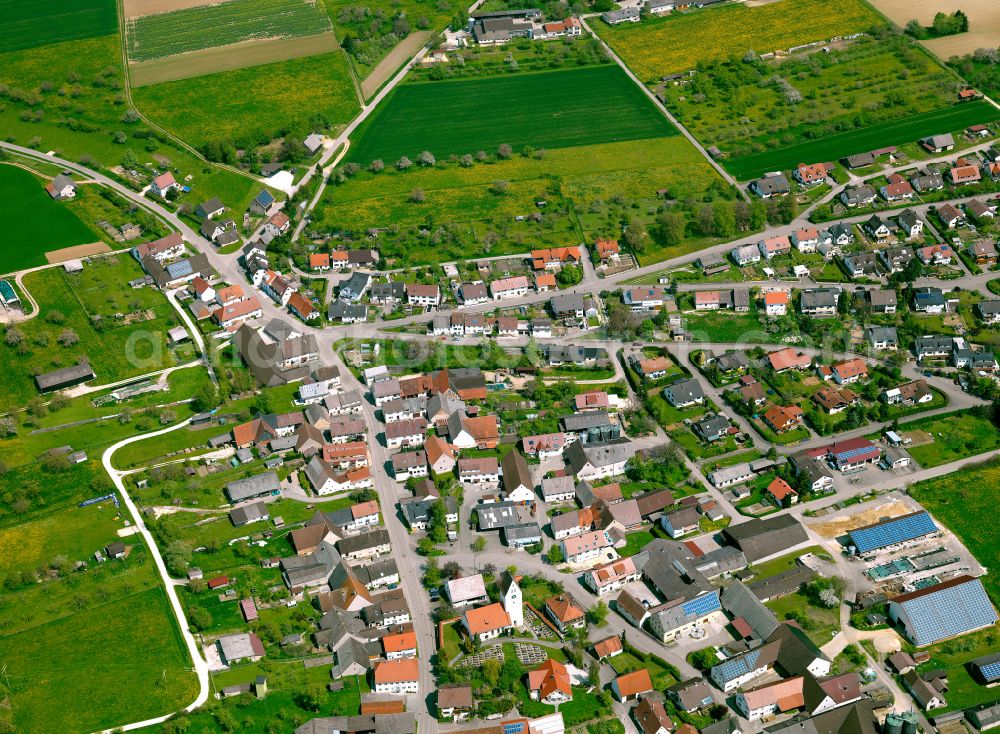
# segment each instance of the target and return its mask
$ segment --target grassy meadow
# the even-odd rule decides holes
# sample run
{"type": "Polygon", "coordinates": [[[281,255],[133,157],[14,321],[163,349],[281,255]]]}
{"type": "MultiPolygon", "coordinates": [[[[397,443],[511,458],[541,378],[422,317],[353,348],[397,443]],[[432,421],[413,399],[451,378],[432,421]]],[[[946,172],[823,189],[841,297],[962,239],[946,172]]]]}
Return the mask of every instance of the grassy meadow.
{"type": "Polygon", "coordinates": [[[378,158],[390,165],[402,156],[413,158],[426,149],[441,159],[450,155],[474,154],[480,149],[492,153],[503,143],[519,151],[525,146],[548,149],[668,136],[677,132],[617,66],[604,66],[507,76],[401,85],[363,124],[348,156],[363,166],[378,158]]]}
{"type": "Polygon", "coordinates": [[[0,636],[0,653],[11,681],[10,701],[15,730],[25,732],[86,732],[168,713],[189,703],[198,693],[197,679],[189,669],[190,662],[170,615],[165,593],[157,587],[118,599],[14,635],[0,636]],[[73,703],[65,705],[55,703],[61,700],[73,703]]]}
{"type": "Polygon", "coordinates": [[[117,35],[108,35],[0,54],[0,126],[7,141],[45,151],[53,150],[62,157],[98,168],[117,166],[129,151],[149,175],[161,165],[153,156],[165,157],[181,179],[191,174],[192,195],[201,200],[217,196],[233,209],[245,208],[260,189],[260,185],[248,177],[206,164],[165,137],[153,134],[143,122],[125,122],[126,111],[120,41],[117,35]],[[124,143],[115,142],[114,133],[120,131],[127,135],[124,143]]]}
{"type": "Polygon", "coordinates": [[[0,54],[12,51],[32,48],[60,42],[90,38],[117,32],[116,5],[114,0],[75,0],[71,3],[52,2],[48,0],[0,0],[0,18],[4,19],[4,32],[0,40],[0,54]]]}
{"type": "Polygon", "coordinates": [[[863,0],[846,0],[833,4],[818,0],[783,0],[778,2],[752,7],[736,4],[684,13],[672,13],[662,17],[646,19],[637,24],[627,23],[612,27],[595,20],[591,26],[644,82],[651,82],[664,75],[693,69],[701,62],[727,58],[732,55],[740,56],[751,50],[763,53],[867,30],[882,20],[863,0]]]}
{"type": "MultiPolygon", "coordinates": [[[[475,253],[492,256],[524,252],[535,247],[565,244],[621,230],[620,215],[611,200],[628,202],[638,199],[655,208],[658,189],[669,188],[678,199],[703,196],[707,188],[722,182],[709,164],[685,139],[677,135],[638,141],[609,143],[547,150],[543,157],[519,155],[469,167],[440,162],[433,168],[416,166],[403,172],[390,167],[377,174],[363,171],[339,185],[328,186],[312,218],[314,229],[363,233],[369,228],[387,228],[378,236],[382,257],[412,264],[428,264],[471,257],[475,253]],[[444,236],[421,236],[416,230],[430,226],[445,228],[444,236]],[[515,218],[541,211],[541,220],[516,222],[515,218]],[[412,191],[423,191],[424,202],[412,202],[412,191]],[[507,188],[499,194],[493,182],[507,181],[507,188]],[[542,210],[535,205],[540,199],[548,202],[542,210]]],[[[640,256],[655,259],[669,256],[676,248],[651,247],[640,256]]]]}
{"type": "Polygon", "coordinates": [[[4,582],[4,593],[0,595],[0,656],[8,673],[1,684],[10,706],[0,710],[0,724],[10,724],[9,730],[29,734],[57,731],[79,733],[102,729],[169,712],[191,701],[198,687],[150,555],[138,535],[124,539],[131,550],[126,559],[96,564],[92,554],[115,540],[126,516],[109,501],[83,508],[76,507],[79,501],[111,492],[113,487],[97,460],[74,466],[58,468],[37,464],[9,469],[0,476],[0,575],[4,582]],[[87,569],[73,570],[76,561],[85,561],[87,569]]]}
{"type": "Polygon", "coordinates": [[[133,98],[137,107],[154,121],[197,148],[219,140],[249,141],[253,144],[266,141],[290,127],[300,126],[309,127],[314,117],[334,125],[346,123],[357,113],[359,106],[344,54],[339,52],[324,54],[141,87],[133,90],[133,98]]]}
{"type": "Polygon", "coordinates": [[[903,425],[903,431],[923,430],[933,436],[933,442],[926,444],[908,447],[909,454],[924,468],[930,468],[1000,448],[1000,430],[988,420],[971,412],[965,411],[930,417],[909,422],[903,425]]]}
{"type": "Polygon", "coordinates": [[[45,190],[47,181],[23,169],[10,165],[0,165],[0,219],[6,223],[4,239],[0,243],[0,272],[6,273],[45,264],[44,253],[66,247],[93,242],[98,239],[77,217],[65,203],[53,200],[45,190]]]}

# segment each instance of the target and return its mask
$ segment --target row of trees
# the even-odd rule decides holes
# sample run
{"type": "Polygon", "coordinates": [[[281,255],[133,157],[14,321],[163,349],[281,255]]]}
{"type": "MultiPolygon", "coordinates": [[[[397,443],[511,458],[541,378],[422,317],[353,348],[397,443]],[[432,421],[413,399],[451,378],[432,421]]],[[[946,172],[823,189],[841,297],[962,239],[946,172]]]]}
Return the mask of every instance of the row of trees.
{"type": "Polygon", "coordinates": [[[924,39],[958,34],[969,31],[969,20],[966,14],[961,10],[957,10],[953,13],[937,12],[930,26],[924,26],[916,19],[910,20],[905,27],[905,33],[917,39],[924,39]]]}

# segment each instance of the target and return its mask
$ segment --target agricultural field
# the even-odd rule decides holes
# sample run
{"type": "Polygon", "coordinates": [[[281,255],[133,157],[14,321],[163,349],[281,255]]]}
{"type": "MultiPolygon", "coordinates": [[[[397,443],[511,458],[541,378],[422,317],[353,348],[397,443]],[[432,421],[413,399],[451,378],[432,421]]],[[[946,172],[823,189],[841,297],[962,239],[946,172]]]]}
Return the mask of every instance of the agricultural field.
{"type": "Polygon", "coordinates": [[[644,82],[658,80],[661,76],[693,69],[700,63],[728,58],[733,55],[741,58],[748,50],[763,53],[781,50],[842,35],[866,31],[882,20],[863,0],[847,0],[833,4],[817,0],[782,0],[753,7],[737,4],[685,13],[672,13],[660,18],[645,19],[639,24],[626,23],[612,27],[596,19],[591,23],[594,29],[644,82]]]}
{"type": "Polygon", "coordinates": [[[378,158],[392,164],[404,155],[414,159],[424,149],[441,158],[451,155],[473,154],[480,150],[495,151],[500,144],[508,144],[518,151],[525,146],[547,149],[659,137],[677,133],[650,102],[628,79],[619,67],[606,66],[492,78],[400,85],[362,126],[348,156],[363,166],[378,158]]]}
{"type": "MultiPolygon", "coordinates": [[[[451,162],[400,171],[391,166],[378,173],[362,171],[327,190],[313,215],[311,229],[318,233],[347,232],[360,237],[370,228],[385,228],[379,234],[379,247],[389,266],[428,264],[468,258],[471,251],[493,256],[525,252],[535,247],[565,244],[567,237],[590,241],[596,236],[621,231],[621,211],[644,214],[664,204],[655,192],[667,187],[679,201],[705,200],[707,192],[724,184],[709,164],[683,137],[673,136],[638,141],[613,143],[547,150],[544,155],[515,155],[507,160],[492,159],[466,167],[451,162]],[[516,221],[516,218],[540,211],[540,221],[516,221]],[[419,230],[432,221],[438,230],[425,236],[419,230]],[[425,201],[413,202],[413,191],[421,191],[425,201]],[[496,187],[497,180],[507,183],[503,190],[496,187]],[[540,200],[547,202],[542,210],[535,205],[540,200]],[[640,204],[639,211],[631,209],[632,201],[640,204]]],[[[664,247],[651,240],[639,256],[643,262],[668,257],[689,246],[664,247]]]]}
{"type": "Polygon", "coordinates": [[[23,407],[37,392],[33,378],[35,374],[75,364],[79,358],[87,357],[97,376],[96,384],[103,384],[154,371],[178,363],[178,353],[167,347],[166,331],[178,324],[178,318],[161,293],[150,289],[132,290],[122,286],[142,273],[138,264],[128,254],[93,258],[81,273],[68,274],[58,267],[34,272],[24,278],[24,284],[38,302],[39,314],[37,318],[6,328],[0,350],[0,360],[6,376],[5,390],[0,398],[0,408],[23,407]],[[137,314],[131,323],[115,315],[137,314]]]}
{"type": "Polygon", "coordinates": [[[73,212],[66,203],[53,200],[44,188],[47,181],[13,165],[0,165],[0,219],[6,222],[5,235],[0,246],[0,272],[6,273],[46,264],[44,253],[66,247],[93,242],[99,239],[73,212]]]}
{"type": "Polygon", "coordinates": [[[845,155],[882,146],[894,125],[905,124],[896,136],[922,130],[918,135],[888,141],[894,144],[913,141],[943,125],[942,132],[957,129],[948,117],[958,112],[963,121],[981,111],[989,118],[990,112],[977,105],[972,112],[956,104],[957,86],[953,76],[908,37],[900,36],[879,40],[864,37],[830,53],[814,53],[781,61],[731,60],[708,63],[700,73],[675,85],[666,85],[663,93],[667,104],[683,124],[707,146],[716,145],[725,155],[724,165],[745,175],[749,170],[743,159],[766,161],[768,169],[787,168],[785,148],[791,146],[798,156],[802,146],[819,145],[828,155],[802,160],[837,160],[845,155]],[[870,146],[857,148],[857,135],[871,128],[878,131],[878,139],[872,133],[870,146]]]}
{"type": "Polygon", "coordinates": [[[138,108],[156,122],[203,151],[209,144],[245,147],[263,145],[293,129],[308,131],[345,123],[358,112],[359,106],[343,53],[336,52],[241,69],[226,71],[133,89],[133,99],[138,108]],[[267,79],[267,100],[262,102],[260,83],[267,79]],[[212,119],[212,125],[203,124],[206,119],[212,119]]]}
{"type": "Polygon", "coordinates": [[[4,31],[0,43],[0,54],[66,41],[85,39],[116,33],[118,29],[115,0],[76,0],[72,3],[56,3],[45,0],[0,0],[0,18],[4,18],[4,31]]]}
{"type": "Polygon", "coordinates": [[[320,5],[304,0],[229,0],[225,2],[130,18],[126,21],[127,50],[130,61],[146,61],[208,48],[232,45],[254,40],[300,37],[331,32],[332,26],[329,18],[320,5]]]}
{"type": "Polygon", "coordinates": [[[969,30],[963,33],[924,40],[920,42],[942,59],[969,54],[980,48],[995,48],[1000,37],[1000,6],[992,0],[952,0],[943,3],[938,0],[872,0],[872,5],[902,28],[911,20],[915,19],[925,26],[929,26],[937,12],[950,14],[960,9],[969,17],[969,30]]]}
{"type": "Polygon", "coordinates": [[[835,133],[822,139],[789,145],[776,151],[766,151],[724,164],[737,179],[746,180],[771,170],[787,170],[804,161],[831,161],[840,156],[866,151],[885,146],[911,143],[927,135],[961,131],[973,124],[990,123],[1000,119],[1000,111],[983,100],[921,113],[907,118],[879,124],[864,128],[835,133]]]}

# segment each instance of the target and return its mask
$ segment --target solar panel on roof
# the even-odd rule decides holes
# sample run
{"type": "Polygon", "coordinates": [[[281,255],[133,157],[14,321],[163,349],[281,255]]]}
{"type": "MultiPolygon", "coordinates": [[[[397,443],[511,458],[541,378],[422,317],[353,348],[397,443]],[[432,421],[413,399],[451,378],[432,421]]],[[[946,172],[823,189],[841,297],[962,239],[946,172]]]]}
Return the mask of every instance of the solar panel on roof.
{"type": "Polygon", "coordinates": [[[1000,661],[997,661],[980,667],[980,672],[983,678],[987,681],[991,681],[1000,677],[1000,661]]]}
{"type": "Polygon", "coordinates": [[[703,595],[695,599],[685,602],[682,607],[686,616],[691,617],[699,617],[721,608],[719,597],[717,592],[713,592],[703,595]]]}
{"type": "Polygon", "coordinates": [[[979,579],[974,579],[962,584],[942,589],[900,603],[910,623],[909,627],[916,645],[924,645],[996,623],[997,615],[979,579]]]}
{"type": "Polygon", "coordinates": [[[911,540],[936,532],[938,529],[930,515],[926,511],[918,514],[905,516],[895,520],[864,528],[860,528],[849,533],[852,542],[860,554],[911,540]]]}

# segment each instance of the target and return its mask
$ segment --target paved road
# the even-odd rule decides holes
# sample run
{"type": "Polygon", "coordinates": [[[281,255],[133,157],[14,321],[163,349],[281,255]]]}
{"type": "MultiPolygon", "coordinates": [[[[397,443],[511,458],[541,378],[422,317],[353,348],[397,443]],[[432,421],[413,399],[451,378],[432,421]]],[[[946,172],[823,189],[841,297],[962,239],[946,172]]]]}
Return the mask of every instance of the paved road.
{"type": "MultiPolygon", "coordinates": [[[[208,665],[202,657],[198,644],[190,628],[176,590],[154,537],[146,525],[143,516],[125,488],[123,480],[124,473],[115,469],[112,462],[115,451],[131,443],[156,437],[185,427],[190,421],[184,421],[171,427],[152,433],[128,438],[109,447],[102,456],[103,465],[121,496],[131,516],[134,526],[142,536],[152,556],[186,646],[199,681],[199,692],[195,700],[185,707],[183,711],[192,711],[204,704],[208,699],[210,688],[208,665]]],[[[138,729],[165,721],[178,712],[170,712],[161,716],[117,727],[112,731],[127,731],[138,729]]]]}

